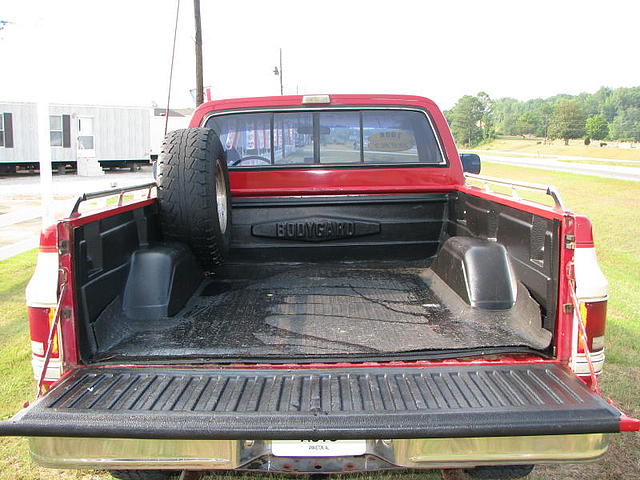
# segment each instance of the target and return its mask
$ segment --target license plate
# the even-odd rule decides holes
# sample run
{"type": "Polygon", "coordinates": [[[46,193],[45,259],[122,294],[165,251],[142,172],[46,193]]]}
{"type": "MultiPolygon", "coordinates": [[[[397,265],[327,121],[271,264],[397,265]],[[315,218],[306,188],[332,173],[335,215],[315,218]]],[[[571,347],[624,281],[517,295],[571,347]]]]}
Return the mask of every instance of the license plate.
{"type": "Polygon", "coordinates": [[[327,457],[350,456],[363,455],[366,451],[366,440],[274,440],[272,443],[272,452],[274,456],[293,457],[327,457]]]}

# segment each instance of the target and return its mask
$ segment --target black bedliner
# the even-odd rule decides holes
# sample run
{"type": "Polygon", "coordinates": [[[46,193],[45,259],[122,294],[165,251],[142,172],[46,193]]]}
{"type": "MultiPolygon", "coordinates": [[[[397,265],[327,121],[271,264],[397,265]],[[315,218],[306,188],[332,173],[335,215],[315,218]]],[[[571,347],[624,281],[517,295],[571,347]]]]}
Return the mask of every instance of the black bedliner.
{"type": "MultiPolygon", "coordinates": [[[[233,239],[227,263],[195,291],[201,277],[195,268],[177,268],[190,263],[167,262],[174,269],[162,275],[148,273],[138,261],[173,248],[178,258],[180,248],[163,240],[157,219],[157,204],[125,212],[74,228],[74,283],[76,291],[80,357],[84,364],[113,362],[218,361],[222,359],[270,359],[381,358],[424,351],[425,357],[443,351],[445,356],[474,354],[537,351],[546,356],[553,356],[551,332],[555,331],[559,229],[557,222],[468,195],[442,193],[423,195],[343,195],[318,197],[236,198],[233,202],[233,239]],[[486,261],[468,295],[459,290],[462,284],[442,273],[462,271],[453,264],[464,255],[463,248],[446,249],[445,244],[461,237],[479,247],[493,246],[508,258],[510,268],[497,271],[486,261]],[[498,299],[476,298],[477,288],[487,293],[517,284],[517,299],[513,308],[502,310],[512,304],[512,295],[498,299]],[[299,239],[298,228],[330,225],[333,238],[306,233],[299,239]],[[457,295],[434,288],[430,264],[442,267],[438,274],[457,295]],[[166,291],[168,278],[179,293],[163,301],[150,301],[153,293],[166,291]],[[279,235],[278,228],[297,232],[295,236],[279,235]],[[340,231],[354,233],[342,239],[340,231]],[[444,252],[450,255],[435,262],[444,252]]],[[[151,263],[151,272],[162,262],[151,263]]]]}
{"type": "Polygon", "coordinates": [[[441,366],[408,368],[294,369],[249,369],[87,368],[72,372],[46,395],[11,420],[0,424],[0,435],[207,439],[339,439],[458,437],[522,435],[601,433],[618,431],[620,413],[591,391],[565,368],[554,364],[530,365],[441,366]]]}
{"type": "Polygon", "coordinates": [[[552,334],[540,329],[540,311],[521,285],[519,292],[519,301],[512,310],[492,311],[470,308],[433,279],[425,261],[379,261],[364,262],[228,264],[212,279],[206,280],[184,308],[177,314],[152,321],[124,315],[119,296],[99,316],[93,327],[99,350],[93,361],[125,359],[241,357],[302,356],[372,354],[384,354],[415,351],[438,351],[506,347],[547,348],[552,334]]]}

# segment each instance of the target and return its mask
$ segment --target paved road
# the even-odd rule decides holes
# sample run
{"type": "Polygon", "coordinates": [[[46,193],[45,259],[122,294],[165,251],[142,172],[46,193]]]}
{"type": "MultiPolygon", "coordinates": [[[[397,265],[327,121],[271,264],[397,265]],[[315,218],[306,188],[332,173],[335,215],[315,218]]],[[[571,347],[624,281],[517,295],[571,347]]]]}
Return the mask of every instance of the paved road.
{"type": "MultiPolygon", "coordinates": [[[[640,166],[636,167],[631,167],[606,164],[607,160],[602,160],[603,164],[592,164],[573,162],[562,162],[556,159],[560,157],[543,157],[520,155],[507,154],[493,155],[487,151],[474,151],[480,155],[482,161],[547,170],[558,171],[580,174],[591,176],[626,180],[633,181],[640,181],[640,166]]],[[[598,159],[585,159],[585,161],[598,161],[598,159]]],[[[640,162],[628,161],[631,163],[640,165],[640,162]]],[[[618,160],[610,160],[618,162],[618,160]]]]}
{"type": "MultiPolygon", "coordinates": [[[[53,175],[53,195],[60,197],[77,197],[83,193],[91,192],[151,182],[153,179],[150,166],[146,166],[136,172],[109,172],[103,176],[91,177],[81,177],[74,174],[62,175],[53,175]]],[[[37,196],[39,202],[40,188],[40,182],[39,175],[28,173],[8,176],[0,176],[0,201],[4,198],[12,198],[30,195],[37,196]]]]}
{"type": "MultiPolygon", "coordinates": [[[[0,261],[36,247],[39,239],[41,210],[40,203],[40,184],[38,175],[28,173],[9,176],[0,176],[0,261]]],[[[97,177],[81,177],[74,175],[54,175],[53,182],[53,189],[54,202],[52,206],[53,213],[57,219],[68,215],[77,197],[83,193],[103,190],[146,183],[153,181],[150,167],[144,167],[141,171],[132,173],[128,172],[116,172],[97,177]]]]}

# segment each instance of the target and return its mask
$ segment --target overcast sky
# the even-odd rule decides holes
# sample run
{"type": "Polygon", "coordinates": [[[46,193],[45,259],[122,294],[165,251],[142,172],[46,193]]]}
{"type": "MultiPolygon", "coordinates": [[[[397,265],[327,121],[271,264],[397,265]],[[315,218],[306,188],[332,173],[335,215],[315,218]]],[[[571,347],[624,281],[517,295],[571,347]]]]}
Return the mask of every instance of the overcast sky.
{"type": "MultiPolygon", "coordinates": [[[[567,93],[593,92],[601,86],[618,87],[640,85],[639,29],[640,1],[461,1],[296,1],[202,0],[205,85],[211,85],[214,99],[279,94],[279,83],[272,70],[278,61],[278,48],[283,47],[285,93],[398,93],[428,96],[445,108],[451,107],[459,96],[484,90],[495,98],[507,96],[524,99],[567,93]]],[[[33,101],[42,94],[52,102],[133,105],[165,104],[177,0],[20,0],[0,0],[0,20],[13,21],[0,32],[0,100],[33,101]]],[[[190,106],[194,79],[193,0],[181,0],[172,105],[178,107],[190,106]]]]}

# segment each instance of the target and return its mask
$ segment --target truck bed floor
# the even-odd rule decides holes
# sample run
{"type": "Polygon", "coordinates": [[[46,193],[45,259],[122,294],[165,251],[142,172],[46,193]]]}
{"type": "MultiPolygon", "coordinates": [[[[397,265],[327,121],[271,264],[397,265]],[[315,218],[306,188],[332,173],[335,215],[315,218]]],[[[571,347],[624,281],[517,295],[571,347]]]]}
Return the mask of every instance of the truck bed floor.
{"type": "Polygon", "coordinates": [[[118,298],[105,310],[96,323],[96,331],[105,332],[97,359],[107,360],[116,357],[244,356],[362,354],[504,346],[545,347],[535,337],[524,335],[508,320],[515,312],[484,312],[467,314],[447,308],[424,280],[428,268],[424,262],[395,262],[368,263],[342,262],[326,264],[233,264],[225,266],[216,277],[206,280],[177,316],[151,321],[125,318],[118,298]]]}

